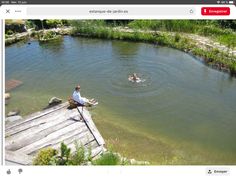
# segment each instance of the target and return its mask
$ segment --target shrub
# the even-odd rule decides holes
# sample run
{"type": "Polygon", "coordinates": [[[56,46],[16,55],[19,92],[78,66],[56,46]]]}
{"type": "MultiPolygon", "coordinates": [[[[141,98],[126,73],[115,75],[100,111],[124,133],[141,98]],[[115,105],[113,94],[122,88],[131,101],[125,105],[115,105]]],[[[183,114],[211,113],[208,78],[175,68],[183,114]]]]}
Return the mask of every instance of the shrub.
{"type": "Polygon", "coordinates": [[[11,35],[15,33],[11,30],[7,30],[6,34],[9,35],[11,35]]]}
{"type": "Polygon", "coordinates": [[[57,158],[56,163],[58,165],[67,165],[69,164],[69,160],[71,151],[71,149],[67,147],[67,145],[62,142],[61,145],[60,150],[60,154],[57,158]]]}
{"type": "Polygon", "coordinates": [[[85,151],[85,150],[83,146],[82,145],[80,146],[79,147],[78,143],[75,144],[76,148],[76,152],[72,155],[70,162],[71,165],[80,165],[86,162],[87,158],[86,160],[85,151]]]}
{"type": "Polygon", "coordinates": [[[46,148],[46,149],[41,150],[37,155],[35,159],[33,160],[33,164],[36,165],[50,165],[51,163],[51,159],[55,156],[56,156],[58,152],[54,149],[50,148],[46,148]]]}
{"type": "Polygon", "coordinates": [[[179,42],[181,37],[180,36],[178,33],[176,34],[175,35],[175,39],[174,37],[175,42],[179,42]]]}
{"type": "Polygon", "coordinates": [[[48,20],[46,20],[47,29],[48,28],[55,28],[63,26],[62,20],[52,19],[48,20]]]}

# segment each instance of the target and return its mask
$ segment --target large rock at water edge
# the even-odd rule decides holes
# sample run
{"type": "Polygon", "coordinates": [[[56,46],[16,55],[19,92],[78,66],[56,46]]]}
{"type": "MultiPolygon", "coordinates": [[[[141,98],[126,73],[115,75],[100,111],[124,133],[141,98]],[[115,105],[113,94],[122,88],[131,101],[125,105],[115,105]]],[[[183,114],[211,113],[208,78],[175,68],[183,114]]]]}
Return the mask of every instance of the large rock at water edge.
{"type": "Polygon", "coordinates": [[[12,110],[14,111],[10,111],[7,115],[7,117],[19,115],[20,114],[20,110],[12,110]]]}
{"type": "Polygon", "coordinates": [[[49,101],[49,105],[56,105],[62,103],[62,99],[56,97],[52,97],[49,101]]]}

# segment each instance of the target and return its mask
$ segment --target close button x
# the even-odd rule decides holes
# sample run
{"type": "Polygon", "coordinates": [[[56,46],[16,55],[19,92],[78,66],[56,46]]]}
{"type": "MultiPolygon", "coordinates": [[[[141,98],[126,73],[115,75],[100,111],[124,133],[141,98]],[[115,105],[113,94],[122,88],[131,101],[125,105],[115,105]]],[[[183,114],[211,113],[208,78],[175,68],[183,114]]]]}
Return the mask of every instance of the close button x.
{"type": "Polygon", "coordinates": [[[10,13],[10,9],[6,9],[6,13],[10,13]]]}

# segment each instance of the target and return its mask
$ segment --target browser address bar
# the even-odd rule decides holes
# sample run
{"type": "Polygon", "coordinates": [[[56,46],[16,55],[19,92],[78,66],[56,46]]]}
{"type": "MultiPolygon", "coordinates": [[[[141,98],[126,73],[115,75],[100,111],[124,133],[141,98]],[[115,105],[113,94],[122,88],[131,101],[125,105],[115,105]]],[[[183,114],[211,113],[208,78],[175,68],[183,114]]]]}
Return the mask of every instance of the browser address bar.
{"type": "Polygon", "coordinates": [[[196,10],[195,7],[167,7],[147,6],[149,7],[141,6],[143,7],[137,6],[130,6],[132,7],[126,6],[89,6],[83,6],[79,7],[28,7],[26,11],[26,14],[32,16],[70,16],[87,15],[91,16],[96,15],[106,15],[104,16],[113,15],[118,15],[137,16],[184,16],[195,15],[196,10]]]}

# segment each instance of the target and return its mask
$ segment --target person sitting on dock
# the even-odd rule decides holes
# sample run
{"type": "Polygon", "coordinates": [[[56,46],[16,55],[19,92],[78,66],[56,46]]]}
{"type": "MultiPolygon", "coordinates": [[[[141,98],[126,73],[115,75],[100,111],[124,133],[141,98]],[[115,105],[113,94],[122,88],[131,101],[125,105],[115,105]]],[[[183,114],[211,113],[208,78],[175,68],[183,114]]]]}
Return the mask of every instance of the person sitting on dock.
{"type": "Polygon", "coordinates": [[[80,85],[78,85],[75,87],[75,91],[74,91],[72,96],[73,100],[77,103],[78,106],[89,106],[96,105],[97,103],[97,101],[93,99],[90,99],[90,100],[84,97],[81,97],[80,92],[80,85]]]}

